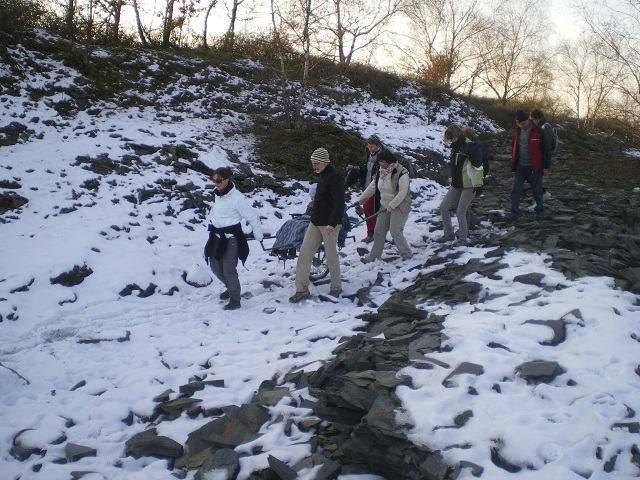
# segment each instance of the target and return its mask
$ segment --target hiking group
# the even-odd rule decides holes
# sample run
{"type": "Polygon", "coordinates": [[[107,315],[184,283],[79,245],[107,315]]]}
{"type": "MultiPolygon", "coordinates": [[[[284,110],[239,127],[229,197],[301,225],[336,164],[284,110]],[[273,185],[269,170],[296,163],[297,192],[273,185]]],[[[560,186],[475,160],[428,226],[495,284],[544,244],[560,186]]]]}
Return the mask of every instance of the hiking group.
{"type": "MultiPolygon", "coordinates": [[[[348,167],[346,178],[331,164],[329,152],[324,148],[317,148],[310,156],[311,167],[318,176],[318,182],[310,193],[311,201],[304,216],[290,220],[275,237],[293,249],[287,258],[295,258],[295,251],[299,249],[295,277],[295,292],[288,300],[294,304],[312,296],[309,290],[311,265],[318,249],[323,246],[330,278],[329,295],[338,297],[342,291],[338,246],[344,245],[349,220],[346,216],[345,197],[347,188],[357,185],[363,190],[353,205],[365,215],[366,235],[362,240],[366,244],[372,243],[371,251],[360,259],[365,264],[381,259],[388,232],[402,260],[409,260],[414,255],[403,233],[411,207],[410,173],[391,149],[384,145],[376,134],[367,138],[362,165],[348,167]]],[[[224,310],[240,309],[241,289],[237,269],[238,259],[244,264],[248,256],[249,246],[240,222],[249,222],[256,240],[262,241],[263,233],[258,213],[232,183],[232,171],[228,166],[215,169],[213,176],[215,200],[209,216],[209,238],[204,251],[205,258],[215,276],[226,287],[219,299],[228,300],[224,310]]],[[[482,193],[484,179],[489,171],[487,156],[473,129],[453,124],[444,131],[444,144],[449,148],[450,186],[439,207],[444,233],[436,242],[451,242],[457,245],[468,245],[469,229],[478,222],[471,210],[472,201],[482,193]],[[455,211],[458,229],[455,235],[450,211],[455,211]]],[[[520,216],[520,200],[525,182],[530,183],[535,203],[534,211],[538,220],[545,216],[543,177],[551,171],[551,153],[557,149],[557,133],[537,108],[529,114],[520,109],[516,113],[516,128],[513,139],[511,166],[514,177],[509,220],[514,221],[520,216]]]]}

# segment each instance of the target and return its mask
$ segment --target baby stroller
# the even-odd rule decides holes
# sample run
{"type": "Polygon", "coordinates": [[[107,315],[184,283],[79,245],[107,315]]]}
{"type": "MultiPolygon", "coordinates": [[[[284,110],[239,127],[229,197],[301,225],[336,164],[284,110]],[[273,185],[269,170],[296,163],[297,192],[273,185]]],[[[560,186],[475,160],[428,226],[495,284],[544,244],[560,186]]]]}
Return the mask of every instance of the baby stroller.
{"type": "MultiPolygon", "coordinates": [[[[291,214],[292,218],[286,221],[276,232],[274,244],[269,248],[262,247],[263,249],[284,262],[287,260],[296,258],[302,244],[306,230],[310,221],[310,215],[307,213],[303,214],[291,214]]],[[[312,282],[322,279],[328,274],[328,267],[326,263],[326,257],[323,244],[321,245],[316,252],[312,261],[310,276],[312,282]]],[[[338,242],[339,249],[344,246],[350,229],[350,221],[345,209],[342,227],[339,233],[338,242]]]]}

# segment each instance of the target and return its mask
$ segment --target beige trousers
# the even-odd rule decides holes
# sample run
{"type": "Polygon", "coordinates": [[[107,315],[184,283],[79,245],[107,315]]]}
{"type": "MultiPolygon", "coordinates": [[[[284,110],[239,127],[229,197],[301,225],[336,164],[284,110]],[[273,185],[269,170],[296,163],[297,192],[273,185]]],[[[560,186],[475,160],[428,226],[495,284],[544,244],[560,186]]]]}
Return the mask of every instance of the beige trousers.
{"type": "Polygon", "coordinates": [[[326,256],[326,260],[330,275],[330,290],[341,289],[340,265],[337,247],[338,234],[342,225],[338,225],[330,235],[326,231],[325,226],[317,226],[310,223],[306,231],[297,261],[295,282],[296,292],[304,291],[308,289],[310,282],[309,276],[312,262],[314,255],[323,242],[326,256]]]}

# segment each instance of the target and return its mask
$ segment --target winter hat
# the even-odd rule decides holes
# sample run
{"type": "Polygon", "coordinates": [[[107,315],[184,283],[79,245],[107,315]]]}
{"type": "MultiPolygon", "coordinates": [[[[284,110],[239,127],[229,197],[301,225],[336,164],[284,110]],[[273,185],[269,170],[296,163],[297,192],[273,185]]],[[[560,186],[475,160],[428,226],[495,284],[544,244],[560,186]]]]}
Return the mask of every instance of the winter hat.
{"type": "Polygon", "coordinates": [[[366,143],[369,144],[377,145],[381,145],[382,143],[378,136],[375,134],[373,134],[367,138],[366,143]]]}
{"type": "Polygon", "coordinates": [[[328,151],[324,148],[318,148],[312,153],[311,158],[310,157],[311,162],[321,163],[325,163],[326,164],[330,163],[330,160],[328,151]]]}
{"type": "Polygon", "coordinates": [[[522,122],[528,120],[529,118],[529,114],[522,110],[517,110],[515,114],[516,119],[518,122],[522,122]]]}

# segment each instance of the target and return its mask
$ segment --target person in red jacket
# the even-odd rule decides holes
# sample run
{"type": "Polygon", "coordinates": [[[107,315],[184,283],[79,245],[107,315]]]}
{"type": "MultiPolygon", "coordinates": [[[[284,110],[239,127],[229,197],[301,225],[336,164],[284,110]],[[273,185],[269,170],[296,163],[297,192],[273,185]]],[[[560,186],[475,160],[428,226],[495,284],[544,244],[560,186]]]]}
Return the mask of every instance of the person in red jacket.
{"type": "Polygon", "coordinates": [[[543,193],[543,176],[549,173],[551,168],[551,148],[542,129],[533,123],[527,113],[520,109],[516,113],[516,129],[513,139],[513,146],[511,167],[515,175],[511,193],[511,222],[519,218],[521,196],[525,180],[530,183],[536,204],[535,210],[536,218],[540,220],[544,219],[545,211],[543,193]]]}

